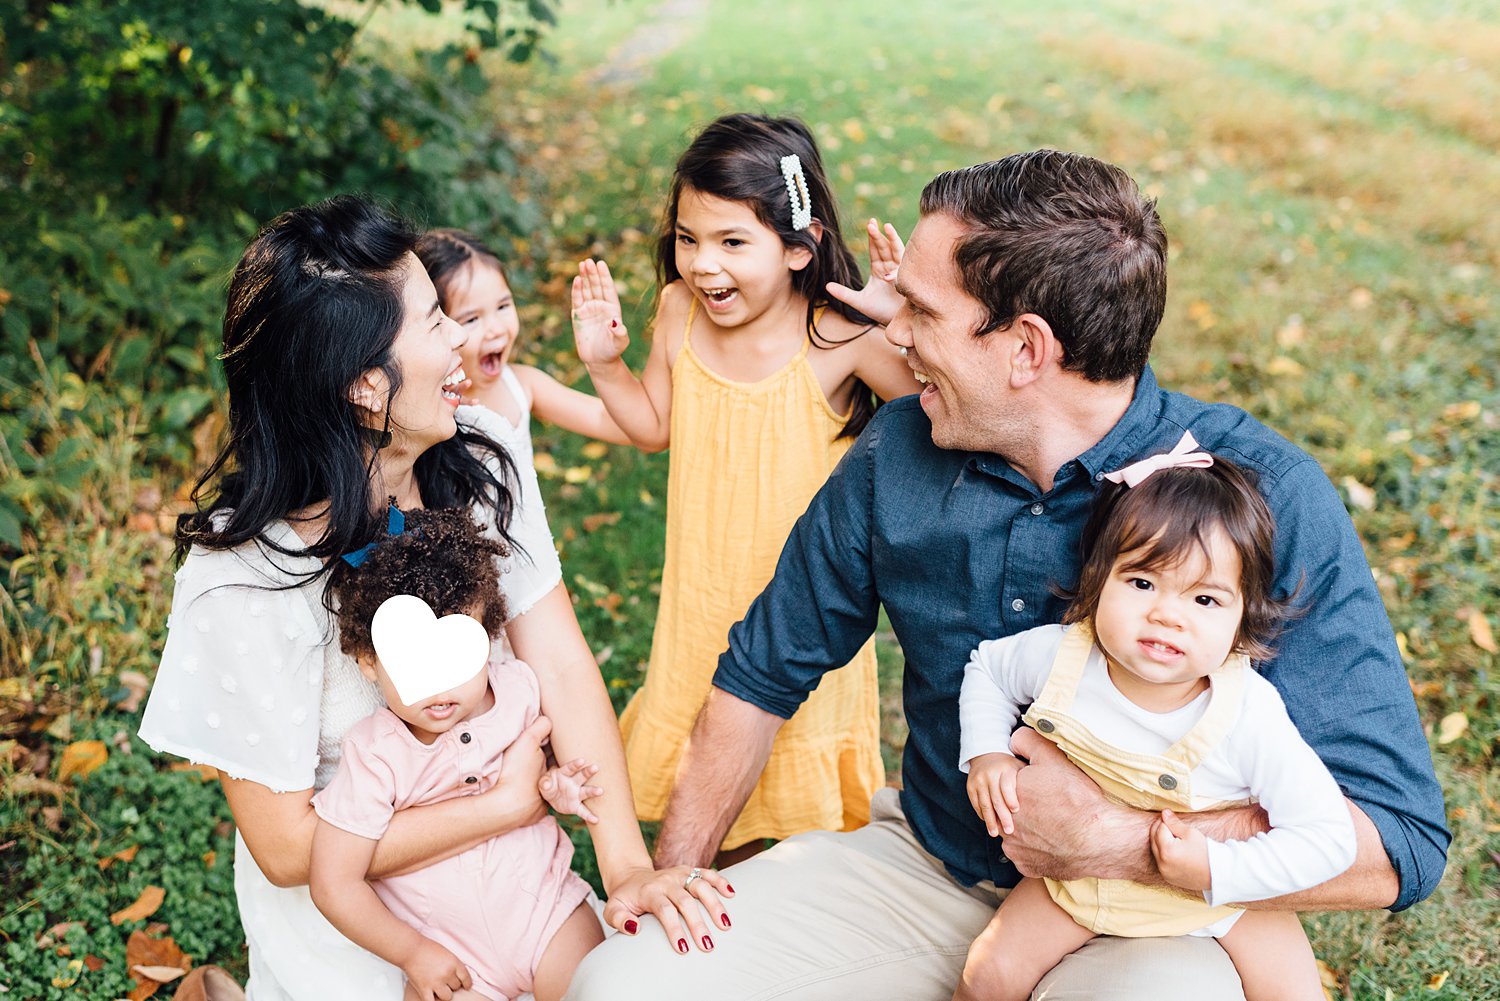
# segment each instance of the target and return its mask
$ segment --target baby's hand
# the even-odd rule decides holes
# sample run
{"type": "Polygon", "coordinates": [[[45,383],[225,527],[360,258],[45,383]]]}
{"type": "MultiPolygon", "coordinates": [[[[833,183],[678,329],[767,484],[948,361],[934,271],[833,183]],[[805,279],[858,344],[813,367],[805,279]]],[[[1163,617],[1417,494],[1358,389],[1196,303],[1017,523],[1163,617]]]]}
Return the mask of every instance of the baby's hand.
{"type": "Polygon", "coordinates": [[[1016,776],[1024,764],[1012,755],[1001,751],[977,756],[971,760],[967,786],[968,796],[976,812],[984,821],[990,837],[1013,833],[1014,829],[1012,815],[1020,810],[1016,788],[1016,776]]]}
{"type": "Polygon", "coordinates": [[[579,275],[572,281],[572,320],[577,353],[586,366],[609,363],[619,358],[629,342],[617,294],[607,264],[586,259],[579,266],[579,275]]]}
{"type": "Polygon", "coordinates": [[[598,823],[598,817],[585,805],[585,801],[603,794],[603,789],[586,784],[587,780],[598,772],[598,766],[586,762],[582,759],[575,759],[569,763],[548,769],[539,780],[538,788],[542,796],[556,812],[576,815],[590,823],[598,823]]]}
{"type": "Polygon", "coordinates": [[[1153,822],[1150,832],[1150,845],[1160,873],[1169,883],[1187,890],[1203,891],[1211,888],[1211,875],[1206,837],[1196,829],[1183,823],[1169,810],[1164,810],[1159,820],[1153,822]]]}
{"type": "Polygon", "coordinates": [[[472,988],[472,980],[467,968],[456,956],[443,946],[429,939],[423,938],[411,954],[401,965],[412,989],[421,1001],[448,1001],[456,990],[472,988]]]}
{"type": "Polygon", "coordinates": [[[905,300],[895,288],[895,282],[904,251],[904,244],[894,227],[888,223],[882,226],[877,219],[872,218],[866,223],[869,238],[870,280],[863,289],[857,291],[837,283],[829,283],[827,291],[836,298],[852,306],[879,324],[888,326],[905,300]]]}

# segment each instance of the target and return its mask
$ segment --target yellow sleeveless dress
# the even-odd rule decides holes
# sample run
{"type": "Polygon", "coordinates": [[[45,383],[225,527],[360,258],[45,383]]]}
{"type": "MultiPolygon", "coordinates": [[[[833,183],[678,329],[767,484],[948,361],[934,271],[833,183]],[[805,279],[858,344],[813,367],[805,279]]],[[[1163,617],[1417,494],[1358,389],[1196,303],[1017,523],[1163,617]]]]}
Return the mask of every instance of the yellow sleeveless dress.
{"type": "MultiPolygon", "coordinates": [[[[619,719],[638,816],[645,821],[662,819],[686,738],[706,697],[729,631],[770,579],[789,531],[852,441],[836,437],[845,421],[831,409],[807,358],[809,342],[779,371],[756,383],[735,382],[710,371],[692,350],[691,331],[698,304],[693,301],[673,373],[665,558],[651,655],[645,681],[619,719]]],[[[878,688],[874,644],[870,640],[849,665],[829,673],[777,737],[763,776],[723,843],[729,849],[759,838],[784,838],[809,830],[850,830],[868,822],[870,796],[885,783],[879,744],[878,688]]]]}

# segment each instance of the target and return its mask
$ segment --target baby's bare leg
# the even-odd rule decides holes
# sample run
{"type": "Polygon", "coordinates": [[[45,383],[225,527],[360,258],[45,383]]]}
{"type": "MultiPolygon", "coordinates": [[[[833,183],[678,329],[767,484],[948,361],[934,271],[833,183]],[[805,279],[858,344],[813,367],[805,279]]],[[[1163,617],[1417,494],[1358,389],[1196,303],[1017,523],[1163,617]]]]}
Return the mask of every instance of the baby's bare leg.
{"type": "Polygon", "coordinates": [[[1219,941],[1239,973],[1247,1001],[1321,1001],[1325,999],[1312,950],[1296,914],[1289,911],[1252,911],[1246,912],[1219,941]]]}
{"type": "Polygon", "coordinates": [[[543,951],[534,979],[533,993],[536,1001],[560,1001],[567,990],[577,967],[583,956],[604,940],[603,931],[597,916],[587,902],[579,905],[559,928],[543,951]]]}
{"type": "Polygon", "coordinates": [[[1064,957],[1076,950],[1096,936],[1077,923],[1053,901],[1042,880],[1026,878],[1010,892],[986,928],[971,945],[953,1001],[1026,1001],[1041,978],[1064,957]]]}

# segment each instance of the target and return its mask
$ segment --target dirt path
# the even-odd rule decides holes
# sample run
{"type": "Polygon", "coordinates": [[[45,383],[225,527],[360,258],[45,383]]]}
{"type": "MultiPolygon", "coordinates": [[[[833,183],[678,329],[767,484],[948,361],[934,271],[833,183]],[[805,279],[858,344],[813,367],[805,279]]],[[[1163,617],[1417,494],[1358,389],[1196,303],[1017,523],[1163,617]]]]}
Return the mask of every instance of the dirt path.
{"type": "Polygon", "coordinates": [[[642,79],[652,62],[676,48],[691,33],[693,21],[701,17],[709,6],[709,0],[664,0],[624,42],[612,51],[606,64],[590,75],[590,83],[609,86],[629,85],[642,79]]]}

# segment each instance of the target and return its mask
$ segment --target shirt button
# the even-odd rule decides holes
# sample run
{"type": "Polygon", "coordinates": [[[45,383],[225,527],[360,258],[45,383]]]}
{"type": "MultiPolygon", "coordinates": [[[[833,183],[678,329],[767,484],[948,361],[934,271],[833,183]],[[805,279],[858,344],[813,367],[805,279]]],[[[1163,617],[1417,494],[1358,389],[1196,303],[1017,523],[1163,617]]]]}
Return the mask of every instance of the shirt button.
{"type": "Polygon", "coordinates": [[[1036,516],[1041,515],[1045,509],[1044,504],[1040,502],[1036,502],[1030,506],[1030,513],[1036,516]]]}
{"type": "Polygon", "coordinates": [[[472,775],[465,778],[465,784],[473,784],[477,783],[477,777],[472,775]]]}
{"type": "Polygon", "coordinates": [[[1094,475],[1093,479],[1097,482],[1104,480],[1104,472],[1099,472],[1094,475]]]}
{"type": "Polygon", "coordinates": [[[463,732],[460,737],[460,741],[465,744],[471,743],[472,738],[471,733],[467,732],[463,732]]]}
{"type": "Polygon", "coordinates": [[[1019,612],[1024,611],[1026,604],[1024,600],[1016,597],[1010,604],[1011,609],[1015,612],[1019,612]]]}

